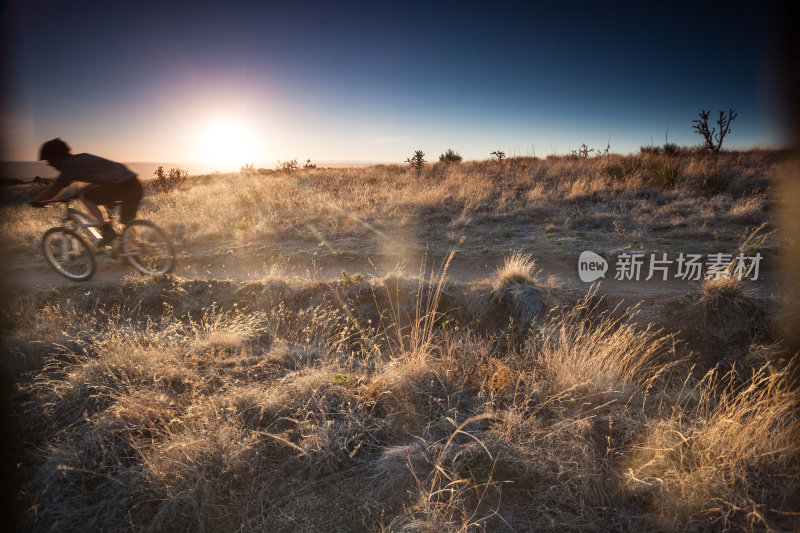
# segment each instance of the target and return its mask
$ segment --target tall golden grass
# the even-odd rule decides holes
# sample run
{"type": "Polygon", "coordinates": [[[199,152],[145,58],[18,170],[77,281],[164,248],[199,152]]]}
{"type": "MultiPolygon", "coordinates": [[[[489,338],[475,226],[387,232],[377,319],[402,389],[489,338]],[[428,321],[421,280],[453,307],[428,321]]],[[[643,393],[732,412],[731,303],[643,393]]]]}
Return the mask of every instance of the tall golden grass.
{"type": "MultiPolygon", "coordinates": [[[[28,448],[21,467],[26,526],[34,530],[149,530],[243,531],[247,530],[438,531],[561,529],[566,530],[794,530],[800,523],[800,428],[797,397],[790,388],[791,365],[744,371],[697,370],[675,335],[635,324],[636,309],[608,308],[594,293],[564,306],[538,306],[531,319],[525,312],[545,290],[528,277],[531,263],[517,255],[489,281],[470,285],[447,282],[444,276],[418,280],[390,277],[346,283],[192,281],[174,277],[126,281],[121,288],[63,289],[26,297],[5,317],[11,326],[8,342],[23,369],[17,403],[28,448]],[[487,290],[503,295],[513,286],[530,287],[524,308],[502,307],[516,327],[481,332],[469,326],[474,317],[454,304],[487,290]]],[[[501,313],[487,305],[483,313],[501,313]]]]}

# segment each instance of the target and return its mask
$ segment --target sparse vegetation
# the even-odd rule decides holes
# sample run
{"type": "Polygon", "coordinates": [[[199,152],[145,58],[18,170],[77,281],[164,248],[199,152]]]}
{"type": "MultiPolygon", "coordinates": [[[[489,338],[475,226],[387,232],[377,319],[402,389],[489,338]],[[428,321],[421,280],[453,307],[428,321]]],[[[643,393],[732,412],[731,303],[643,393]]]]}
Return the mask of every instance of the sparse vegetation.
{"type": "MultiPolygon", "coordinates": [[[[645,152],[633,156],[513,158],[424,167],[416,174],[399,164],[350,169],[244,170],[238,174],[189,177],[181,188],[150,193],[142,205],[143,214],[168,228],[189,257],[242,260],[282,254],[307,262],[352,254],[412,258],[426,249],[442,264],[433,275],[416,278],[395,272],[370,275],[338,267],[327,281],[270,271],[250,281],[164,277],[13,291],[3,318],[9,355],[5,363],[18,386],[12,407],[20,422],[19,501],[24,529],[57,530],[76,524],[88,530],[514,531],[527,529],[680,531],[797,529],[800,482],[800,406],[790,384],[798,359],[784,348],[768,312],[774,303],[741,282],[716,279],[647,307],[627,308],[592,291],[587,294],[537,280],[536,267],[553,256],[575,258],[575,250],[652,249],[669,252],[775,253],[770,207],[775,201],[771,177],[784,163],[784,154],[764,151],[722,152],[715,161],[682,149],[672,155],[645,152]],[[448,277],[456,259],[442,252],[455,246],[468,262],[499,256],[506,259],[487,268],[486,278],[469,282],[448,277]],[[699,186],[708,171],[725,175],[724,189],[699,186]]],[[[21,270],[38,259],[37,238],[57,215],[10,202],[3,205],[0,231],[21,270]]]]}
{"type": "Polygon", "coordinates": [[[604,157],[609,155],[611,146],[609,141],[605,149],[598,149],[590,148],[584,143],[576,150],[571,150],[570,154],[572,157],[583,158],[588,158],[591,153],[596,153],[598,157],[604,157]]]}
{"type": "MultiPolygon", "coordinates": [[[[622,248],[635,239],[648,248],[711,253],[736,247],[738,237],[746,228],[766,222],[775,199],[772,177],[780,170],[786,155],[778,152],[721,153],[717,159],[685,154],[674,156],[643,154],[624,156],[614,154],[601,158],[510,158],[502,167],[489,160],[426,168],[408,174],[400,165],[384,165],[355,169],[298,169],[288,172],[260,169],[255,172],[188,177],[180,190],[145,195],[141,214],[165,228],[185,253],[195,258],[219,249],[235,250],[238,258],[278,254],[314,257],[334,251],[372,256],[386,249],[387,235],[406,248],[402,253],[421,253],[427,244],[445,249],[462,239],[461,256],[476,254],[483,248],[496,255],[512,250],[563,255],[580,253],[580,242],[568,239],[562,247],[551,241],[531,241],[536,234],[578,231],[602,249],[622,248]],[[656,232],[648,230],[653,227],[665,228],[656,232]]],[[[45,230],[56,223],[56,212],[14,207],[15,191],[37,186],[33,184],[8,188],[0,229],[8,248],[22,252],[8,259],[15,265],[39,260],[38,240],[45,230]]]]}

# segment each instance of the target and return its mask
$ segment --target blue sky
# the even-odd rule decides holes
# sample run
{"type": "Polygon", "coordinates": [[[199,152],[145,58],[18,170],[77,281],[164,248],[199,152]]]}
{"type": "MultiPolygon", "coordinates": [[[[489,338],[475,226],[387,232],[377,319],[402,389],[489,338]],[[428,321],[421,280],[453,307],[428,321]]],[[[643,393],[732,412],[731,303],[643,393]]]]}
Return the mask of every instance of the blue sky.
{"type": "Polygon", "coordinates": [[[270,167],[279,159],[402,161],[421,148],[432,161],[450,147],[469,159],[486,159],[494,149],[521,155],[568,153],[582,144],[623,153],[636,152],[641,145],[662,144],[668,130],[670,142],[687,145],[701,142],[690,126],[700,109],[735,109],[738,113],[726,146],[781,145],[776,119],[766,17],[753,5],[735,2],[671,2],[662,6],[597,3],[443,3],[197,2],[180,4],[139,1],[58,3],[7,1],[3,9],[5,99],[2,107],[3,159],[33,159],[41,141],[60,135],[75,148],[121,161],[159,161],[201,163],[234,169],[247,162],[270,167]]]}

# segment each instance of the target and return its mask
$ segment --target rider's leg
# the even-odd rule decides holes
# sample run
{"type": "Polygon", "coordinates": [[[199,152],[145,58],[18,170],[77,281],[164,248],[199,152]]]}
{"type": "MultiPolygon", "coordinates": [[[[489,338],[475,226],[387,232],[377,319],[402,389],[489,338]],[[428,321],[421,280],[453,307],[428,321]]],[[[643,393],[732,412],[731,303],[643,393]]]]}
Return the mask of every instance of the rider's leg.
{"type": "Polygon", "coordinates": [[[138,179],[134,177],[123,185],[121,193],[121,197],[120,214],[119,219],[121,224],[126,225],[135,218],[141,200],[143,196],[143,189],[141,184],[138,179]]]}
{"type": "Polygon", "coordinates": [[[86,192],[85,190],[80,192],[79,197],[81,201],[99,226],[102,226],[110,223],[107,213],[104,207],[87,198],[86,192]]]}
{"type": "Polygon", "coordinates": [[[101,232],[101,239],[96,246],[104,246],[110,243],[116,236],[107,213],[103,205],[98,203],[98,197],[99,188],[93,187],[88,187],[81,191],[79,197],[86,208],[98,224],[101,232]]]}
{"type": "Polygon", "coordinates": [[[102,228],[103,237],[97,246],[102,246],[110,243],[116,235],[113,230],[103,205],[113,205],[117,202],[121,202],[120,221],[123,225],[127,225],[135,216],[141,199],[143,195],[143,189],[136,176],[124,182],[100,186],[88,187],[82,191],[81,197],[89,210],[97,219],[103,223],[102,228]]]}

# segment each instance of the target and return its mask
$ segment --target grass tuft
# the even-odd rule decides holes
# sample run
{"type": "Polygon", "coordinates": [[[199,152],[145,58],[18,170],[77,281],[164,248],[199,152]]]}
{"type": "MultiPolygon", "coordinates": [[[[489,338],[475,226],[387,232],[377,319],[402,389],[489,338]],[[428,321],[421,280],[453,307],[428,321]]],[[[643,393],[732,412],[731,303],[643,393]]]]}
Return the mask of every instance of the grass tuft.
{"type": "Polygon", "coordinates": [[[535,265],[535,261],[531,254],[525,254],[517,252],[513,252],[510,256],[506,257],[502,266],[497,268],[493,282],[495,287],[509,283],[515,283],[520,284],[533,283],[533,278],[535,265]]]}

